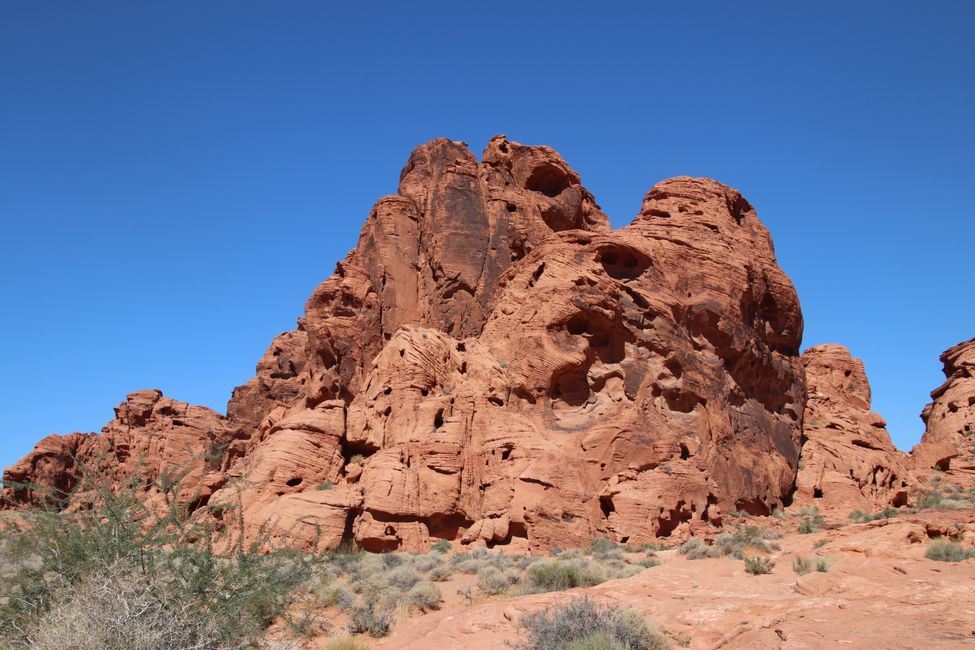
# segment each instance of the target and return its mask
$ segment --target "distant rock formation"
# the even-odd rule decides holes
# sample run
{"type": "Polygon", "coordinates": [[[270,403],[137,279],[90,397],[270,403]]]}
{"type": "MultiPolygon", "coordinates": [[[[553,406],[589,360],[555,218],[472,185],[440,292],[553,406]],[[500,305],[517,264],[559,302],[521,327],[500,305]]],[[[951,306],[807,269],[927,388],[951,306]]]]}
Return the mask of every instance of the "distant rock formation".
{"type": "MultiPolygon", "coordinates": [[[[244,535],[326,548],[352,541],[369,550],[423,550],[440,538],[478,545],[511,544],[529,549],[585,543],[598,534],[629,543],[689,535],[719,523],[730,509],[765,515],[798,499],[869,508],[907,500],[907,458],[892,447],[880,417],[869,412],[869,391],[861,364],[838,346],[816,347],[799,357],[803,323],[796,291],[776,261],[770,236],[740,192],[708,179],[677,177],[653,186],[632,224],[614,231],[580,178],[552,148],[520,145],[499,135],[489,142],[480,162],[460,143],[438,138],[416,149],[402,171],[397,195],[380,198],[366,219],[358,244],[311,296],[296,330],[275,337],[250,381],[235,389],[225,416],[144,390],[130,395],[101,434],[45,438],[32,453],[5,473],[4,506],[18,507],[38,497],[13,483],[34,482],[70,489],[79,462],[109,458],[98,466],[118,482],[138,471],[153,479],[181,472],[184,495],[198,515],[234,533],[238,519],[220,520],[229,505],[243,508],[244,535]]],[[[959,441],[936,432],[930,445],[959,441]]],[[[148,503],[160,497],[151,483],[144,491],[148,503]]]]}
{"type": "Polygon", "coordinates": [[[803,426],[803,444],[797,481],[796,504],[841,510],[844,515],[854,509],[870,512],[888,506],[906,506],[911,485],[908,468],[908,457],[893,446],[882,417],[870,410],[871,393],[862,362],[852,357],[847,349],[839,345],[815,345],[801,356],[806,375],[807,397],[803,426]]]}
{"type": "Polygon", "coordinates": [[[932,402],[926,406],[921,415],[927,427],[920,443],[911,451],[916,473],[922,478],[929,478],[934,471],[940,472],[945,480],[965,489],[975,488],[975,339],[970,339],[945,351],[940,357],[943,364],[946,381],[931,393],[932,402]]]}

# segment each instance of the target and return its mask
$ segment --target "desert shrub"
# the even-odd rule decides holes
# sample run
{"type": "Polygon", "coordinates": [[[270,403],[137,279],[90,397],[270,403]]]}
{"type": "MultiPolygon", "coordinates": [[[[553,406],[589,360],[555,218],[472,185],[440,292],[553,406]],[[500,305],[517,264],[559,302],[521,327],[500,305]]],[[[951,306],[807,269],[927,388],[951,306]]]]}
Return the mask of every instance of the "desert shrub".
{"type": "Polygon", "coordinates": [[[605,581],[606,577],[596,566],[589,562],[556,560],[536,563],[530,566],[525,574],[526,586],[526,591],[533,593],[564,590],[582,586],[592,586],[605,581]]]}
{"type": "Polygon", "coordinates": [[[590,542],[589,554],[600,559],[623,559],[624,555],[624,550],[617,544],[613,541],[605,537],[597,537],[590,542]]]}
{"type": "Polygon", "coordinates": [[[431,551],[442,554],[448,553],[451,549],[451,544],[447,539],[442,539],[437,542],[431,547],[431,551]]]}
{"type": "Polygon", "coordinates": [[[368,642],[361,638],[350,635],[343,635],[329,640],[325,645],[323,650],[369,650],[371,646],[368,642]]]}
{"type": "Polygon", "coordinates": [[[467,559],[454,565],[455,570],[460,573],[471,575],[475,575],[483,568],[490,566],[489,563],[483,560],[475,559],[467,559]]]}
{"type": "Polygon", "coordinates": [[[745,569],[748,574],[755,575],[770,574],[775,566],[775,560],[764,556],[746,556],[744,559],[745,569]]]}
{"type": "Polygon", "coordinates": [[[925,551],[925,557],[932,560],[946,562],[958,562],[966,560],[975,556],[975,549],[965,547],[955,542],[945,539],[937,539],[928,544],[925,551]]]}
{"type": "Polygon", "coordinates": [[[365,460],[365,455],[357,453],[351,456],[348,461],[349,465],[355,464],[362,465],[365,460]]]}
{"type": "Polygon", "coordinates": [[[442,582],[448,580],[453,573],[452,569],[450,567],[442,565],[438,565],[429,570],[428,575],[429,579],[436,582],[442,582]]]}
{"type": "Polygon", "coordinates": [[[321,491],[325,491],[330,490],[335,486],[331,481],[326,480],[318,484],[317,490],[321,491]]]}
{"type": "Polygon", "coordinates": [[[828,540],[824,538],[824,539],[817,540],[813,545],[813,549],[817,549],[822,547],[826,545],[828,542],[828,540]]]}
{"type": "Polygon", "coordinates": [[[819,531],[825,522],[823,518],[819,513],[818,508],[803,507],[796,513],[801,520],[797,530],[800,534],[811,534],[819,531]]]}
{"type": "Polygon", "coordinates": [[[105,574],[88,576],[81,581],[73,592],[65,594],[52,605],[28,633],[29,647],[39,650],[165,650],[187,647],[206,649],[218,647],[218,633],[214,622],[191,607],[169,605],[153,595],[153,583],[140,573],[139,569],[124,561],[106,568],[105,574]]]}
{"type": "Polygon", "coordinates": [[[661,565],[662,561],[656,557],[650,556],[640,560],[639,565],[645,568],[652,568],[661,565]]]}
{"type": "Polygon", "coordinates": [[[848,517],[855,523],[864,523],[877,520],[890,518],[898,515],[899,511],[895,508],[888,506],[876,513],[871,514],[858,510],[852,510],[848,517]]]}
{"type": "Polygon", "coordinates": [[[408,590],[423,579],[418,571],[412,567],[404,564],[389,570],[385,575],[385,579],[387,583],[401,590],[408,590]]]}
{"type": "Polygon", "coordinates": [[[720,557],[722,552],[718,549],[708,545],[704,541],[699,538],[692,538],[679,547],[679,552],[684,555],[690,560],[720,557]]]}
{"type": "MultiPolygon", "coordinates": [[[[254,647],[267,625],[285,611],[297,586],[310,574],[307,557],[286,551],[263,553],[269,539],[261,533],[252,544],[245,544],[242,535],[234,539],[222,537],[204,520],[191,518],[188,504],[195,500],[181,488],[181,473],[174,471],[156,480],[134,471],[128,484],[116,487],[95,467],[79,466],[76,507],[69,513],[60,511],[69,494],[57,494],[45,499],[49,506],[25,512],[24,528],[7,532],[19,569],[0,584],[0,635],[10,647],[38,647],[36,640],[51,635],[84,634],[86,615],[82,602],[72,596],[84,589],[95,589],[98,580],[129,570],[134,590],[120,592],[126,600],[107,600],[99,605],[109,612],[114,607],[145,609],[146,617],[154,612],[179,613],[176,620],[160,621],[160,627],[203,630],[202,625],[187,620],[185,616],[207,617],[216,645],[238,648],[254,647]],[[160,495],[151,508],[140,500],[148,486],[160,495]],[[215,541],[231,549],[222,555],[214,552],[215,541]],[[65,626],[62,633],[44,626],[65,626]],[[145,608],[141,604],[146,597],[152,599],[145,608]]],[[[125,635],[146,621],[133,619],[126,627],[103,626],[95,639],[104,648],[132,645],[125,635]]],[[[224,518],[238,517],[238,530],[244,530],[238,510],[224,505],[224,518]]],[[[169,647],[195,647],[196,640],[188,638],[169,647]]]]}
{"type": "Polygon", "coordinates": [[[494,567],[484,567],[478,573],[478,587],[483,594],[492,595],[498,595],[504,593],[509,588],[510,584],[508,578],[498,569],[494,567]]]}
{"type": "Polygon", "coordinates": [[[728,555],[743,560],[747,547],[762,551],[767,551],[769,547],[765,540],[765,533],[760,527],[752,525],[746,525],[738,528],[733,532],[723,533],[717,536],[714,541],[714,546],[724,555],[728,555]]]}
{"type": "Polygon", "coordinates": [[[407,597],[410,604],[424,611],[434,609],[438,609],[442,598],[440,590],[433,582],[427,581],[422,581],[414,585],[408,592],[407,597]]]}
{"type": "Polygon", "coordinates": [[[313,606],[321,608],[336,606],[341,609],[345,609],[349,607],[354,603],[355,597],[353,593],[349,588],[342,584],[332,583],[321,587],[313,592],[311,602],[313,606]]]}
{"type": "Polygon", "coordinates": [[[565,650],[627,650],[627,646],[622,642],[603,632],[596,632],[581,639],[575,640],[564,646],[565,650]]]}
{"type": "Polygon", "coordinates": [[[442,565],[444,560],[442,554],[430,554],[426,555],[419,555],[411,557],[411,564],[418,572],[425,573],[433,569],[434,567],[442,565]]]}
{"type": "Polygon", "coordinates": [[[355,634],[368,634],[373,637],[380,638],[388,635],[393,626],[394,620],[392,607],[387,604],[381,604],[373,599],[365,599],[364,601],[357,603],[348,610],[349,616],[349,630],[355,634]]]}
{"type": "Polygon", "coordinates": [[[792,566],[795,574],[800,575],[805,575],[813,571],[823,572],[824,573],[828,571],[828,560],[821,558],[808,558],[796,557],[793,561],[792,566]]]}
{"type": "Polygon", "coordinates": [[[519,647],[523,650],[564,650],[570,647],[589,649],[663,650],[670,647],[668,640],[653,624],[635,610],[595,604],[587,598],[579,598],[562,605],[553,606],[535,614],[523,617],[520,623],[527,633],[528,643],[519,647]]]}

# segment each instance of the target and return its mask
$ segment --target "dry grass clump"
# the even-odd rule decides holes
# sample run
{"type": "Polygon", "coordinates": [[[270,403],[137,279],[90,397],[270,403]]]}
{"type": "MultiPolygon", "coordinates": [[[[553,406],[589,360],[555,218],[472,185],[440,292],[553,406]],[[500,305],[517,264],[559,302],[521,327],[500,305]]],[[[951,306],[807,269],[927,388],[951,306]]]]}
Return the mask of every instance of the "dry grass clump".
{"type": "Polygon", "coordinates": [[[805,575],[814,571],[826,573],[829,567],[829,562],[823,558],[808,558],[796,557],[793,561],[792,565],[795,575],[805,575]]]}
{"type": "Polygon", "coordinates": [[[975,549],[962,546],[961,544],[945,539],[937,539],[928,544],[925,551],[925,557],[932,560],[946,562],[960,562],[975,557],[975,549]]]}
{"type": "Polygon", "coordinates": [[[746,556],[744,559],[745,571],[752,575],[771,574],[776,562],[771,558],[763,556],[746,556]]]}
{"type": "Polygon", "coordinates": [[[797,532],[801,534],[811,534],[819,531],[825,523],[823,518],[816,507],[810,507],[806,506],[799,509],[794,515],[800,518],[800,522],[797,528],[797,532]]]}
{"type": "Polygon", "coordinates": [[[535,614],[521,618],[520,625],[525,629],[528,639],[527,644],[516,646],[520,650],[566,650],[570,648],[578,650],[666,650],[670,648],[669,640],[655,625],[636,610],[624,609],[612,605],[606,606],[599,605],[584,597],[573,600],[563,605],[552,606],[535,614]]]}
{"type": "Polygon", "coordinates": [[[370,644],[362,638],[350,635],[343,635],[331,639],[324,645],[323,650],[370,650],[370,644]]]}

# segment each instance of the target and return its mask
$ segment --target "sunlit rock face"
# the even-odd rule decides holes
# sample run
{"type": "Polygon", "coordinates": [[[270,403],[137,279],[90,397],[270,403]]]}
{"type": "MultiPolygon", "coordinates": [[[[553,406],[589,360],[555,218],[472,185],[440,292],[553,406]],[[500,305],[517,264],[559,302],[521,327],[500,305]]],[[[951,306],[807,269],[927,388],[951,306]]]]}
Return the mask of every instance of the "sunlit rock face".
{"type": "MultiPolygon", "coordinates": [[[[180,463],[190,468],[183,486],[201,517],[215,517],[227,532],[237,532],[238,518],[218,519],[229,503],[243,509],[244,535],[325,548],[352,541],[369,550],[424,549],[440,538],[481,545],[510,544],[532,549],[585,543],[598,534],[629,543],[685,537],[734,509],[762,515],[791,502],[796,485],[806,391],[800,349],[802,318],[795,289],[777,264],[768,232],[741,193],[709,179],[673,178],[651,187],[631,224],[614,231],[578,175],[551,148],[520,145],[501,136],[491,139],[479,162],[464,144],[438,138],[416,149],[403,169],[397,194],[379,199],[367,218],[357,245],[310,297],[296,331],[277,336],[258,365],[255,377],[234,391],[226,417],[145,391],[132,395],[100,436],[48,440],[7,474],[36,481],[70,481],[72,458],[99,444],[113,450],[121,476],[137,456],[157,473],[180,463]]],[[[31,501],[30,493],[7,490],[7,506],[31,501]]]]}

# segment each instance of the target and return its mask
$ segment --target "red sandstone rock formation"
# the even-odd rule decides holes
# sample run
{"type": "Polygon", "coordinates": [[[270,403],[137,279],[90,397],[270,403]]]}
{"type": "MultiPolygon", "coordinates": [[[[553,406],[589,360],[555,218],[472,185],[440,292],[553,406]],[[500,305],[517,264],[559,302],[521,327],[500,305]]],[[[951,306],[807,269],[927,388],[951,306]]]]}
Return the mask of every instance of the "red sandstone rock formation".
{"type": "Polygon", "coordinates": [[[825,510],[834,510],[844,517],[853,509],[871,512],[889,505],[898,506],[907,504],[910,485],[907,456],[893,447],[883,418],[870,410],[871,393],[862,362],[851,357],[847,349],[839,345],[817,345],[807,350],[801,357],[806,377],[807,397],[803,426],[804,440],[797,480],[796,505],[816,505],[825,510]]]}
{"type": "MultiPolygon", "coordinates": [[[[93,474],[104,475],[114,483],[122,485],[138,475],[150,483],[162,478],[180,479],[183,500],[205,502],[213,491],[223,483],[222,450],[228,438],[226,418],[205,407],[191,405],[165,397],[157,390],[143,390],[131,394],[115,409],[116,417],[103,428],[101,435],[76,433],[65,436],[50,436],[41,441],[32,453],[4,473],[4,502],[10,504],[33,501],[35,497],[31,489],[17,484],[51,487],[63,493],[72,489],[76,483],[80,464],[93,474]]],[[[156,489],[151,487],[145,490],[145,498],[150,501],[158,496],[156,489]]]]}
{"type": "Polygon", "coordinates": [[[916,473],[922,479],[928,479],[934,470],[941,472],[946,481],[966,489],[975,488],[975,339],[970,339],[945,351],[940,358],[944,365],[945,382],[931,393],[932,402],[925,407],[921,415],[926,427],[921,443],[911,451],[916,473]]]}
{"type": "Polygon", "coordinates": [[[368,549],[421,548],[436,538],[536,546],[585,542],[598,533],[635,541],[689,531],[732,507],[764,514],[790,498],[798,456],[799,422],[804,392],[798,358],[801,318],[794,289],[775,263],[769,236],[740,194],[713,181],[682,178],[661,183],[648,193],[641,213],[628,228],[613,232],[574,172],[550,149],[523,146],[495,137],[479,165],[463,146],[440,139],[418,149],[404,171],[398,195],[379,200],[364,228],[359,245],[311,297],[299,329],[309,337],[305,355],[287,367],[300,368],[300,398],[269,408],[244,459],[230,471],[231,482],[213,501],[241,501],[253,528],[270,525],[271,535],[335,545],[349,536],[368,549]]]}
{"type": "MultiPolygon", "coordinates": [[[[144,462],[155,477],[176,466],[188,472],[184,488],[204,517],[225,503],[242,505],[249,537],[263,526],[275,538],[327,546],[353,540],[369,549],[421,549],[439,537],[480,544],[513,543],[533,548],[584,543],[599,533],[630,542],[690,534],[733,508],[760,514],[790,502],[796,483],[802,415],[807,403],[804,373],[798,354],[803,322],[794,288],[776,263],[770,236],[739,192],[708,179],[674,178],[652,187],[632,224],[614,232],[575,172],[550,148],[524,146],[496,136],[478,162],[462,143],[439,139],[417,148],[404,169],[397,194],[379,199],[366,221],[357,246],[310,298],[296,330],[276,337],[258,365],[256,377],[234,391],[225,417],[145,391],[131,395],[101,436],[48,437],[4,478],[70,486],[74,461],[111,453],[113,476],[120,480],[144,462]]],[[[901,470],[882,459],[894,453],[878,418],[869,414],[869,394],[862,368],[849,359],[810,354],[805,358],[813,399],[806,416],[823,424],[807,431],[806,461],[799,483],[801,496],[819,490],[868,505],[899,499],[901,470]],[[862,379],[859,391],[833,376],[843,367],[862,379]]],[[[29,492],[7,489],[4,497],[9,506],[31,500],[29,492]]]]}

